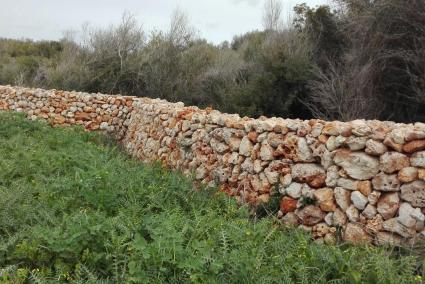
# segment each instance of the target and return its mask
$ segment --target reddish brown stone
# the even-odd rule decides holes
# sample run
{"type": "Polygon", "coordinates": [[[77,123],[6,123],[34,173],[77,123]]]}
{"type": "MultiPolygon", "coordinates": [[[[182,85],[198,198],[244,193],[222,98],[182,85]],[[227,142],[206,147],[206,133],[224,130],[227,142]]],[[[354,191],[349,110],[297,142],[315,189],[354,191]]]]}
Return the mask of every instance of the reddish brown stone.
{"type": "Polygon", "coordinates": [[[365,197],[369,196],[372,191],[372,185],[370,181],[359,181],[357,184],[357,190],[361,192],[365,197]]]}
{"type": "Polygon", "coordinates": [[[423,140],[416,140],[409,142],[403,146],[403,151],[407,153],[412,153],[423,150],[425,149],[425,139],[421,139],[423,140]]]}
{"type": "Polygon", "coordinates": [[[257,143],[258,134],[254,131],[250,131],[252,132],[249,132],[247,136],[250,141],[254,143],[257,143]]]}
{"type": "Polygon", "coordinates": [[[285,214],[290,212],[294,212],[296,210],[298,201],[295,199],[286,196],[282,198],[280,204],[280,210],[285,214]]]}
{"type": "Polygon", "coordinates": [[[66,118],[60,115],[56,115],[54,119],[54,124],[64,124],[66,122],[66,118]]]}
{"type": "Polygon", "coordinates": [[[75,120],[90,121],[91,119],[91,117],[89,113],[81,112],[76,112],[75,115],[75,120]]]}

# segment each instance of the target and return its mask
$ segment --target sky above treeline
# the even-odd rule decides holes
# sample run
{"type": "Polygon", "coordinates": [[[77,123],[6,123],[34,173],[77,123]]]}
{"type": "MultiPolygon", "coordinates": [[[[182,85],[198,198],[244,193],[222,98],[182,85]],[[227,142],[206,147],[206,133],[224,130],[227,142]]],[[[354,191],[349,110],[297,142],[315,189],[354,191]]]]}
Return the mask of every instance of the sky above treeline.
{"type": "MultiPolygon", "coordinates": [[[[93,27],[105,27],[119,23],[123,14],[128,13],[134,15],[145,31],[149,32],[154,29],[167,30],[172,12],[177,8],[186,13],[192,26],[196,28],[200,37],[205,38],[209,41],[217,44],[226,40],[230,41],[233,37],[253,30],[262,29],[262,13],[265,0],[71,0],[1,0],[0,19],[0,38],[15,38],[19,39],[26,38],[37,40],[56,40],[62,38],[65,31],[81,29],[83,25],[88,24],[93,27]]],[[[288,21],[295,5],[301,3],[306,3],[310,6],[329,4],[332,0],[281,0],[283,7],[282,17],[284,21],[288,21]]]]}

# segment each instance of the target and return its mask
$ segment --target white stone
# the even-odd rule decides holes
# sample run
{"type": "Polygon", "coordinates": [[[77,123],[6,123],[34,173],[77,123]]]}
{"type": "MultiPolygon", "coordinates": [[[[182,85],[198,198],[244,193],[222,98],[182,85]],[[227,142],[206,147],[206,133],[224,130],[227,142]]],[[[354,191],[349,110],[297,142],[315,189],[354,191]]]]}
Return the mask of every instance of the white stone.
{"type": "Polygon", "coordinates": [[[239,149],[239,153],[244,156],[248,157],[251,156],[253,148],[254,147],[252,143],[246,135],[241,141],[239,149]]]}
{"type": "Polygon", "coordinates": [[[416,232],[415,229],[409,228],[408,228],[400,223],[397,218],[394,218],[384,221],[383,226],[384,230],[391,232],[396,233],[405,238],[409,238],[414,236],[416,232]]]}
{"type": "Polygon", "coordinates": [[[425,216],[424,215],[419,208],[414,208],[408,203],[403,203],[400,205],[399,212],[398,221],[405,226],[409,228],[416,228],[416,226],[417,222],[421,222],[423,224],[425,220],[425,216]]]}
{"type": "Polygon", "coordinates": [[[345,137],[341,136],[330,136],[326,143],[326,147],[329,151],[333,151],[337,149],[343,145],[346,139],[345,137]]]}
{"type": "Polygon", "coordinates": [[[335,187],[337,183],[337,180],[339,176],[338,171],[338,167],[336,166],[332,166],[328,168],[326,174],[326,181],[325,179],[326,186],[331,187],[335,187]]]}
{"type": "Polygon", "coordinates": [[[297,199],[301,197],[302,188],[302,184],[294,182],[293,181],[285,190],[286,194],[291,197],[295,199],[297,199]]]}
{"type": "Polygon", "coordinates": [[[406,201],[408,201],[412,206],[424,208],[425,206],[425,181],[419,180],[409,183],[407,183],[401,186],[401,198],[406,201]]]}
{"type": "Polygon", "coordinates": [[[377,191],[373,191],[372,193],[368,195],[368,200],[369,204],[374,205],[376,205],[378,201],[380,196],[381,196],[381,192],[377,191]]]}
{"type": "Polygon", "coordinates": [[[425,151],[420,151],[422,152],[417,152],[412,155],[410,159],[411,165],[415,167],[421,167],[425,168],[425,151]]]}
{"type": "Polygon", "coordinates": [[[357,190],[358,185],[358,181],[357,181],[350,179],[343,178],[339,178],[337,181],[337,185],[338,187],[342,187],[346,189],[353,190],[357,190]]]}
{"type": "Polygon", "coordinates": [[[363,195],[363,194],[358,191],[355,191],[351,193],[351,200],[353,203],[353,204],[357,209],[362,210],[364,209],[368,202],[368,201],[367,197],[363,195]]]}
{"type": "Polygon", "coordinates": [[[368,204],[362,213],[367,219],[371,219],[376,216],[377,212],[376,208],[372,205],[370,204],[368,204]]]}
{"type": "Polygon", "coordinates": [[[350,124],[352,128],[352,133],[357,136],[366,136],[372,133],[371,129],[370,128],[364,120],[353,120],[355,121],[351,121],[350,124]]]}
{"type": "Polygon", "coordinates": [[[336,153],[334,157],[334,162],[339,166],[343,167],[349,176],[355,179],[361,180],[365,180],[370,179],[376,175],[379,171],[379,161],[375,158],[364,153],[358,152],[350,152],[345,150],[341,150],[336,153]]]}
{"type": "Polygon", "coordinates": [[[346,215],[350,221],[351,222],[358,222],[359,218],[359,212],[357,208],[353,205],[351,205],[346,211],[346,215]]]}
{"type": "Polygon", "coordinates": [[[102,122],[100,125],[100,129],[102,130],[106,130],[110,127],[109,126],[107,122],[102,122]]]}
{"type": "Polygon", "coordinates": [[[273,151],[274,151],[272,147],[268,144],[265,144],[261,146],[260,153],[261,160],[265,161],[269,161],[274,159],[273,155],[273,151]]]}
{"type": "Polygon", "coordinates": [[[336,202],[341,209],[346,211],[351,204],[351,195],[350,191],[340,187],[336,187],[334,190],[334,194],[336,202]]]}
{"type": "Polygon", "coordinates": [[[366,146],[367,137],[361,137],[351,136],[346,139],[345,143],[352,151],[356,151],[364,149],[366,146]]]}
{"type": "Polygon", "coordinates": [[[393,152],[387,152],[380,157],[380,167],[382,171],[388,174],[390,174],[410,166],[409,158],[405,155],[401,153],[395,152],[391,151],[393,152]]]}

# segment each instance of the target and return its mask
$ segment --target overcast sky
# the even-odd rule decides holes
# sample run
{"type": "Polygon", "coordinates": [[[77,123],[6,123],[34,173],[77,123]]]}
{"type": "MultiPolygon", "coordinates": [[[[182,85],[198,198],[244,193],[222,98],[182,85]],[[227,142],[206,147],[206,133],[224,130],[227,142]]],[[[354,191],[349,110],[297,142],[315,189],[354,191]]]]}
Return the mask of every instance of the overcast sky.
{"type": "MultiPolygon", "coordinates": [[[[265,0],[0,0],[1,4],[0,15],[0,37],[11,38],[52,39],[50,40],[60,39],[63,35],[64,31],[72,29],[77,30],[85,23],[98,27],[106,27],[110,25],[119,23],[123,12],[129,12],[134,15],[147,31],[157,28],[163,30],[167,29],[172,11],[178,7],[188,14],[190,22],[199,32],[200,36],[214,43],[219,43],[225,40],[231,40],[234,36],[253,30],[262,28],[262,11],[265,0]]],[[[311,6],[328,3],[330,0],[281,0],[284,8],[283,17],[287,18],[295,4],[305,2],[311,6]]]]}

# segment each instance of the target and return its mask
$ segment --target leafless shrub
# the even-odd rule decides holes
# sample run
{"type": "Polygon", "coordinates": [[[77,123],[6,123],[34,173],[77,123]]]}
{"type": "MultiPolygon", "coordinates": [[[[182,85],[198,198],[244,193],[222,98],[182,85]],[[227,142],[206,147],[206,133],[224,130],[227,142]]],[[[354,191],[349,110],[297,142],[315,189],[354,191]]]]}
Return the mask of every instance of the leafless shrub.
{"type": "Polygon", "coordinates": [[[346,68],[329,63],[329,68],[326,72],[316,66],[315,72],[316,78],[310,82],[311,95],[305,103],[312,113],[314,117],[330,120],[337,120],[348,121],[360,118],[372,119],[378,117],[382,109],[376,97],[367,95],[373,92],[374,85],[372,81],[374,79],[368,77],[372,65],[363,66],[361,70],[354,70],[350,68],[346,68]]]}
{"type": "Polygon", "coordinates": [[[279,30],[282,24],[281,22],[282,4],[279,0],[266,0],[263,10],[263,26],[265,30],[279,30]]]}

